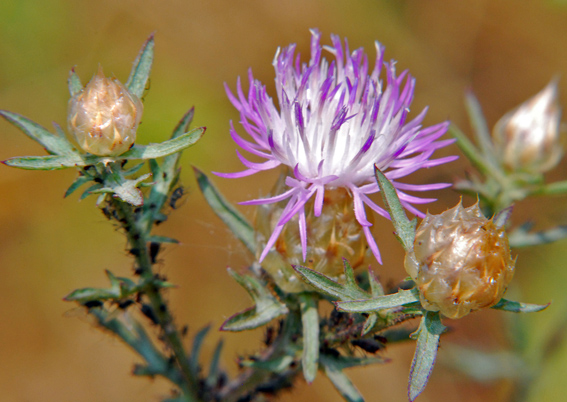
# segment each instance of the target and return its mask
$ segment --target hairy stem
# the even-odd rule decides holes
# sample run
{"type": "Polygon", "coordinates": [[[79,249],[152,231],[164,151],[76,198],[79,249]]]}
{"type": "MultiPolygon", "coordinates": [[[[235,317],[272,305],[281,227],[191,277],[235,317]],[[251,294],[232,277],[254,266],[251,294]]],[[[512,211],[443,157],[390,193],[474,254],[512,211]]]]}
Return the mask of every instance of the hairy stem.
{"type": "Polygon", "coordinates": [[[148,241],[149,233],[142,229],[141,225],[136,218],[136,214],[133,206],[118,200],[112,198],[112,202],[119,215],[120,222],[127,235],[128,240],[131,247],[136,250],[135,257],[141,279],[146,285],[144,291],[149,300],[150,304],[158,322],[163,332],[165,342],[171,350],[185,380],[182,390],[188,401],[198,401],[198,384],[195,373],[193,373],[189,364],[188,356],[183,346],[180,334],[175,325],[174,320],[163,298],[159,288],[153,285],[154,274],[148,247],[148,241]]]}

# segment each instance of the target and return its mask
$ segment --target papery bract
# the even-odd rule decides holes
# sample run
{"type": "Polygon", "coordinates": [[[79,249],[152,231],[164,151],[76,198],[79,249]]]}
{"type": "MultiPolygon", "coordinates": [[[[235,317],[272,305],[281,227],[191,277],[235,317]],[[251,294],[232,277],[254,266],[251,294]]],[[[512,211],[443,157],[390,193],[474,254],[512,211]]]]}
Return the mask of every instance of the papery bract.
{"type": "Polygon", "coordinates": [[[246,96],[238,79],[236,95],[227,88],[228,97],[240,113],[241,123],[252,140],[241,138],[232,125],[231,137],[244,150],[265,160],[261,163],[251,162],[237,151],[238,156],[247,169],[237,173],[215,173],[223,177],[239,178],[282,165],[289,167],[292,173],[285,179],[286,191],[272,197],[247,201],[242,203],[257,205],[288,201],[259,257],[261,262],[273,247],[285,224],[297,216],[304,261],[307,253],[305,205],[314,196],[313,212],[316,217],[321,215],[326,190],[344,188],[353,199],[355,218],[362,227],[368,243],[376,258],[380,261],[379,251],[370,231],[371,224],[366,216],[365,205],[388,219],[388,213],[367,196],[380,190],[374,179],[374,164],[384,171],[396,188],[400,199],[405,208],[419,216],[424,215],[411,204],[427,203],[435,199],[411,196],[404,191],[422,191],[445,188],[450,184],[406,184],[396,181],[417,170],[442,164],[457,159],[453,156],[433,160],[429,159],[435,150],[450,144],[453,140],[436,141],[448,130],[447,121],[424,129],[421,125],[426,109],[410,122],[407,117],[413,96],[415,81],[406,71],[396,76],[395,62],[383,63],[383,46],[376,42],[377,53],[374,70],[369,71],[367,57],[361,48],[350,53],[346,39],[344,49],[339,37],[332,36],[332,46],[324,48],[335,58],[330,62],[323,58],[319,31],[312,30],[311,57],[308,63],[301,64],[294,44],[277,51],[273,64],[276,72],[276,86],[279,110],[267,93],[266,88],[249,73],[250,88],[246,96]],[[383,65],[386,71],[386,84],[379,77],[383,65]]]}
{"type": "Polygon", "coordinates": [[[493,135],[498,152],[502,159],[503,164],[509,169],[515,171],[523,171],[531,173],[543,173],[555,167],[563,155],[563,149],[560,139],[560,109],[557,98],[557,83],[555,79],[536,95],[502,117],[496,124],[493,131],[493,135]]]}
{"type": "Polygon", "coordinates": [[[495,305],[502,297],[514,273],[515,261],[512,260],[505,230],[483,216],[477,204],[465,209],[459,202],[457,206],[438,215],[427,215],[417,229],[413,250],[406,255],[405,266],[408,273],[414,280],[420,291],[420,297],[423,307],[428,310],[437,311],[450,318],[459,318],[475,310],[495,305]]]}
{"type": "Polygon", "coordinates": [[[118,80],[105,77],[100,67],[98,72],[86,86],[86,87],[69,101],[68,120],[69,129],[83,150],[98,156],[117,156],[127,151],[133,144],[136,138],[136,132],[142,116],[143,105],[139,98],[132,94],[118,80]]]}

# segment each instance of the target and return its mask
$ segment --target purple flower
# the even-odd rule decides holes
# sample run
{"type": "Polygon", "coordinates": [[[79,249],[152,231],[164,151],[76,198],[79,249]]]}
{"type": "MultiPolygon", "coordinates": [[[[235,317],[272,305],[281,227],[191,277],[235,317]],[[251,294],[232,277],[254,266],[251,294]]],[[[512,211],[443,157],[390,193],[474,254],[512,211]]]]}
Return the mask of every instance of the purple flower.
{"type": "Polygon", "coordinates": [[[311,56],[308,64],[300,64],[300,54],[295,55],[295,44],[277,50],[273,63],[275,69],[279,111],[266,92],[266,88],[249,73],[250,88],[246,97],[238,78],[236,95],[226,88],[230,100],[240,113],[242,125],[251,139],[242,138],[231,123],[231,137],[242,148],[266,161],[259,163],[249,161],[237,150],[237,155],[247,169],[236,173],[215,173],[222,177],[239,178],[282,165],[289,166],[294,173],[286,178],[287,191],[273,197],[246,201],[241,204],[255,205],[272,203],[289,200],[277,224],[260,257],[260,263],[274,244],[286,223],[298,214],[303,257],[305,261],[307,244],[304,206],[310,198],[315,197],[314,214],[318,217],[322,211],[325,190],[340,187],[348,189],[353,198],[356,219],[363,228],[368,244],[377,260],[381,262],[380,254],[369,228],[372,224],[367,220],[365,205],[389,220],[389,214],[367,196],[380,191],[374,177],[374,163],[381,169],[396,188],[402,205],[409,211],[422,218],[424,214],[411,205],[431,202],[436,199],[414,197],[404,191],[424,191],[444,188],[451,185],[446,183],[415,185],[396,181],[422,168],[427,168],[455,160],[456,156],[434,159],[430,159],[435,150],[446,146],[454,140],[436,141],[447,131],[448,121],[426,128],[420,127],[426,110],[409,122],[407,118],[416,81],[405,71],[396,77],[395,62],[383,63],[383,46],[376,42],[377,55],[374,69],[369,73],[367,57],[361,48],[350,53],[346,39],[344,49],[338,36],[331,35],[333,45],[324,48],[336,58],[330,62],[321,56],[320,32],[312,29],[311,56]],[[378,78],[383,65],[386,71],[386,85],[378,78]]]}

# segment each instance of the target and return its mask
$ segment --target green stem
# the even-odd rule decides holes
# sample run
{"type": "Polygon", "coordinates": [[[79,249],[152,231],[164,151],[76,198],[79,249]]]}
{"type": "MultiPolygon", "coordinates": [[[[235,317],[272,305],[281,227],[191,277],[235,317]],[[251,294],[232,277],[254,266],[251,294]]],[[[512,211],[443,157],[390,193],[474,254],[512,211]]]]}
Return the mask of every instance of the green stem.
{"type": "Polygon", "coordinates": [[[151,306],[159,324],[163,331],[165,341],[171,349],[185,380],[182,390],[186,396],[188,401],[198,401],[198,382],[192,373],[187,354],[183,346],[179,332],[176,327],[172,316],[159,290],[152,284],[154,277],[149,251],[147,246],[148,240],[148,233],[141,228],[137,220],[132,206],[119,200],[113,199],[112,202],[120,216],[120,222],[127,235],[130,246],[137,251],[135,255],[136,260],[142,281],[148,285],[145,288],[145,293],[149,300],[151,306]]]}

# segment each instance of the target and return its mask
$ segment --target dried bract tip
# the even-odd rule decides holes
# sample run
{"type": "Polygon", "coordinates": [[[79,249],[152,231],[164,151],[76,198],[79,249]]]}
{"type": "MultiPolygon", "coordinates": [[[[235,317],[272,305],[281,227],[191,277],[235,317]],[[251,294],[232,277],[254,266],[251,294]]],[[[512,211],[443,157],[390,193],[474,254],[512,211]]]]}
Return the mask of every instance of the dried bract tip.
{"type": "MultiPolygon", "coordinates": [[[[294,217],[282,228],[278,228],[278,221],[286,209],[286,201],[258,206],[255,222],[256,235],[259,256],[274,230],[282,230],[276,242],[263,261],[262,266],[272,277],[281,290],[292,293],[312,290],[311,286],[306,284],[293,269],[291,265],[301,265],[312,269],[338,281],[343,279],[344,266],[343,258],[347,259],[354,269],[363,264],[366,253],[366,245],[364,233],[355,216],[352,196],[343,187],[325,191],[321,214],[317,217],[313,211],[314,200],[309,200],[306,204],[307,210],[304,214],[305,227],[298,217],[294,217]],[[302,243],[300,234],[301,230],[305,231],[306,242],[302,243]]],[[[285,185],[285,172],[280,177],[273,191],[274,195],[282,192],[285,185]]]]}
{"type": "Polygon", "coordinates": [[[431,311],[439,311],[448,318],[460,318],[475,310],[495,305],[502,297],[513,276],[515,262],[511,257],[507,237],[503,228],[495,225],[492,219],[488,220],[482,214],[477,204],[464,209],[460,202],[457,206],[439,215],[427,215],[417,230],[413,251],[406,255],[405,264],[406,269],[419,288],[421,302],[424,308],[431,311]]]}
{"type": "Polygon", "coordinates": [[[539,93],[502,117],[496,124],[493,131],[494,140],[504,165],[512,171],[522,171],[530,173],[543,173],[555,167],[563,155],[563,148],[560,142],[560,109],[557,98],[557,83],[554,79],[539,93]]]}
{"type": "Polygon", "coordinates": [[[136,138],[136,132],[142,116],[143,105],[139,98],[128,91],[124,85],[117,80],[105,77],[100,66],[99,71],[91,80],[86,87],[69,101],[68,114],[68,123],[69,129],[82,149],[92,154],[100,156],[117,156],[127,151],[133,144],[136,138]]]}

